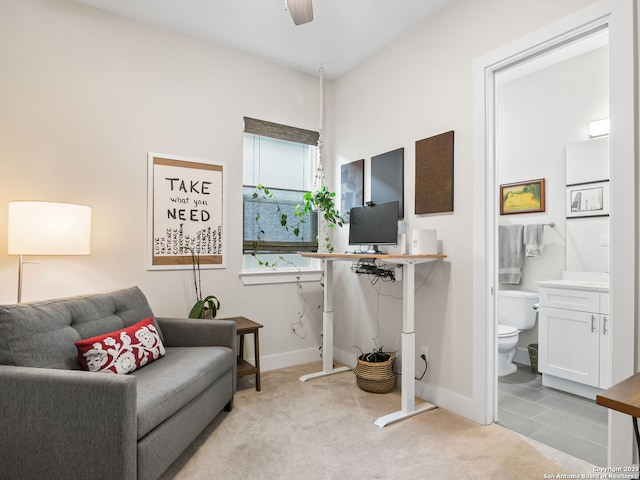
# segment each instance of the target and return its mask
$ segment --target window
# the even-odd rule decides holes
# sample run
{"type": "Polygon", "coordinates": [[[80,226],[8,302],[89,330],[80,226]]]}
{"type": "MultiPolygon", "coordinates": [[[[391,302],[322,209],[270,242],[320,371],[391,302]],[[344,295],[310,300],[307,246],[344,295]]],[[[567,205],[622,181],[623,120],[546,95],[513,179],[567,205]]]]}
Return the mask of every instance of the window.
{"type": "Polygon", "coordinates": [[[303,194],[311,190],[319,133],[245,117],[245,125],[243,151],[243,234],[244,269],[261,269],[259,262],[253,255],[254,251],[261,261],[272,264],[282,257],[277,266],[301,268],[310,267],[310,261],[297,255],[297,251],[317,251],[317,212],[311,212],[299,225],[300,231],[297,237],[293,231],[300,218],[295,216],[296,206],[302,203],[303,194]],[[281,226],[281,214],[287,215],[287,230],[281,226]],[[269,191],[270,196],[258,189],[259,184],[269,191]]]}

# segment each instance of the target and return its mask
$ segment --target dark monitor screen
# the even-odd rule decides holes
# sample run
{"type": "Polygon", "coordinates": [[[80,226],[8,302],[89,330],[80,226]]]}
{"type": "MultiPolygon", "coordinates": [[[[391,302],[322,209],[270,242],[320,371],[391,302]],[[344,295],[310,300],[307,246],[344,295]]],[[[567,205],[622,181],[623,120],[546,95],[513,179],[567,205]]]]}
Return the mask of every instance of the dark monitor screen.
{"type": "Polygon", "coordinates": [[[352,208],[350,212],[349,245],[367,245],[371,246],[384,245],[393,245],[397,244],[398,227],[398,215],[399,201],[390,202],[352,208]]]}

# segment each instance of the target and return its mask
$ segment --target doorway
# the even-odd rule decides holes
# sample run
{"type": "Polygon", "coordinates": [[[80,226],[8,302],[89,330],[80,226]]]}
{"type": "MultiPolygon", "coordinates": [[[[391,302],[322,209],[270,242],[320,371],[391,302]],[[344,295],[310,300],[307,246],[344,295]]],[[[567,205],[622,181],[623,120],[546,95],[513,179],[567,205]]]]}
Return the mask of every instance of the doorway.
{"type": "MultiPolygon", "coordinates": [[[[631,375],[634,370],[635,330],[636,251],[635,210],[636,175],[635,166],[635,72],[633,68],[635,55],[633,20],[635,16],[634,3],[630,0],[613,0],[599,2],[526,37],[482,57],[474,63],[474,122],[476,135],[474,141],[474,197],[479,200],[474,206],[475,257],[474,264],[474,324],[476,372],[474,385],[482,399],[484,423],[492,423],[497,419],[496,333],[497,287],[497,225],[498,197],[495,193],[499,184],[496,159],[496,76],[501,72],[574,42],[602,29],[609,30],[610,50],[610,113],[612,128],[610,139],[611,180],[617,187],[611,191],[611,210],[617,212],[611,218],[610,290],[612,316],[616,321],[612,334],[612,375],[614,383],[631,375]]],[[[628,417],[608,412],[608,465],[629,465],[632,459],[632,428],[628,417]]]]}
{"type": "MultiPolygon", "coordinates": [[[[511,318],[500,318],[501,296],[521,291],[537,295],[540,281],[562,279],[566,274],[592,279],[599,277],[608,284],[609,266],[609,246],[592,243],[600,236],[609,237],[609,220],[607,216],[567,219],[566,186],[576,174],[565,167],[575,165],[584,180],[594,175],[599,182],[610,178],[607,148],[600,148],[593,156],[602,163],[602,169],[590,169],[584,161],[588,147],[609,141],[606,137],[590,140],[588,122],[609,117],[609,63],[608,30],[604,28],[549,52],[496,74],[496,173],[498,186],[542,179],[540,197],[546,200],[538,211],[515,214],[501,208],[494,212],[499,229],[506,228],[539,234],[539,247],[530,248],[522,260],[520,275],[502,275],[498,259],[498,325],[514,325],[511,318]],[[587,256],[603,260],[579,265],[572,259],[587,256]],[[580,147],[580,153],[573,156],[566,160],[566,154],[580,147]],[[578,236],[573,233],[577,227],[584,233],[578,236]]],[[[499,367],[496,421],[507,428],[580,459],[601,467],[607,464],[607,409],[595,404],[595,399],[574,394],[566,389],[548,387],[530,366],[533,353],[537,364],[538,331],[541,321],[535,318],[535,312],[529,311],[531,320],[536,320],[530,328],[520,329],[514,362],[519,370],[507,375],[499,367]]],[[[558,338],[559,344],[568,345],[572,338],[558,338]]],[[[499,257],[505,259],[505,248],[500,248],[499,257]]]]}

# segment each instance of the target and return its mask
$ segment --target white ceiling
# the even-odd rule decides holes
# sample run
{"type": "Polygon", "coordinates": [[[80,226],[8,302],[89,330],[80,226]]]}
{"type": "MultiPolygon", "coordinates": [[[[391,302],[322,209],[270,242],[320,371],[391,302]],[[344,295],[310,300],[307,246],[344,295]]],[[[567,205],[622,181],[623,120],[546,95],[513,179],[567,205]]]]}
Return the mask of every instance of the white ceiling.
{"type": "Polygon", "coordinates": [[[213,41],[233,49],[252,54],[307,73],[318,74],[321,64],[326,78],[337,78],[402,34],[420,23],[453,0],[313,0],[314,21],[307,24],[295,26],[283,0],[76,0],[82,3],[134,19],[163,27],[188,35],[213,41]]]}

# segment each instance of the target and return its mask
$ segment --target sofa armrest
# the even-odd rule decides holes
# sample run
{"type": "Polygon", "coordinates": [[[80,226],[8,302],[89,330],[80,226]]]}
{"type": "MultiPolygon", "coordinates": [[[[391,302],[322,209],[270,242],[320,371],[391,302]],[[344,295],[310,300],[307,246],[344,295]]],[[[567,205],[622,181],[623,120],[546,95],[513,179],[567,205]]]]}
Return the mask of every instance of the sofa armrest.
{"type": "MultiPolygon", "coordinates": [[[[164,345],[168,347],[216,346],[222,346],[230,348],[235,359],[238,354],[236,331],[237,325],[234,320],[216,319],[201,319],[156,317],[163,339],[164,345]]],[[[237,365],[234,359],[232,378],[232,391],[234,395],[237,388],[237,365]]]]}
{"type": "Polygon", "coordinates": [[[76,478],[80,475],[92,478],[109,478],[136,479],[137,438],[136,401],[136,378],[132,376],[69,370],[23,367],[0,365],[0,454],[0,478],[76,478]]]}
{"type": "Polygon", "coordinates": [[[173,347],[196,346],[224,346],[233,350],[234,354],[237,354],[236,325],[235,321],[215,319],[211,320],[183,318],[156,318],[161,330],[165,346],[173,347]]]}

